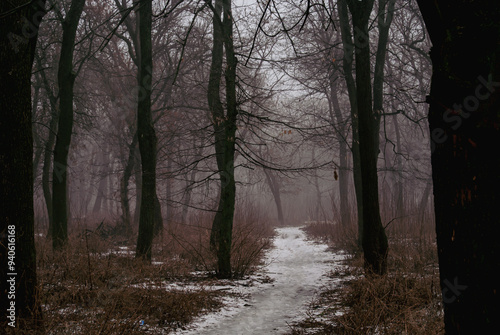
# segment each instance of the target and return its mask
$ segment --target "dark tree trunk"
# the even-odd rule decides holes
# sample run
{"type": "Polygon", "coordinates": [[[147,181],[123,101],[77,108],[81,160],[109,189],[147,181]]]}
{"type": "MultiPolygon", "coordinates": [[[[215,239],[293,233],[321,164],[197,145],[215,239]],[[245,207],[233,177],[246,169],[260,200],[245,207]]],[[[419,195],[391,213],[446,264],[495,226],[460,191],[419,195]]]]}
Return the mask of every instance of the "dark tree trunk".
{"type": "Polygon", "coordinates": [[[359,144],[363,206],[363,228],[362,243],[364,254],[366,274],[384,275],[387,270],[387,254],[388,244],[384,229],[381,222],[378,195],[378,182],[377,169],[379,124],[381,109],[372,109],[372,103],[369,37],[368,24],[371,11],[373,7],[373,0],[360,2],[356,1],[347,1],[351,12],[354,31],[355,51],[356,91],[359,125],[359,144]]]}
{"type": "MultiPolygon", "coordinates": [[[[52,237],[53,221],[51,184],[50,179],[50,174],[52,167],[53,150],[55,142],[57,130],[59,112],[58,114],[57,100],[46,76],[45,70],[40,70],[39,72],[42,80],[45,91],[49,98],[50,113],[51,115],[49,125],[47,141],[45,142],[43,163],[42,172],[42,188],[47,211],[48,217],[48,225],[47,238],[52,237]]],[[[43,68],[42,63],[38,55],[34,55],[38,66],[41,69],[43,68]]],[[[44,101],[44,109],[47,107],[44,101]]]]}
{"type": "Polygon", "coordinates": [[[45,12],[44,7],[45,1],[33,2],[18,0],[0,2],[0,75],[0,105],[2,109],[0,124],[0,183],[1,187],[0,200],[0,330],[15,327],[20,331],[27,333],[35,333],[35,328],[41,329],[42,318],[36,272],[36,253],[34,239],[33,178],[33,148],[30,81],[39,24],[45,12]],[[14,287],[15,297],[10,296],[14,287]],[[15,259],[11,256],[14,249],[15,259]],[[9,308],[15,310],[10,313],[9,308]]]}
{"type": "Polygon", "coordinates": [[[135,170],[134,174],[136,190],[136,197],[135,195],[136,203],[133,221],[135,227],[137,227],[139,223],[140,212],[142,193],[142,185],[141,162],[140,153],[138,148],[137,147],[135,154],[135,170]]]}
{"type": "Polygon", "coordinates": [[[159,236],[163,231],[164,227],[163,223],[163,219],[161,209],[161,205],[157,196],[155,197],[154,208],[154,236],[159,236]]]}
{"type": "Polygon", "coordinates": [[[212,57],[209,81],[208,96],[209,107],[211,111],[215,137],[215,146],[217,165],[220,178],[220,193],[218,209],[213,222],[211,237],[211,247],[217,251],[217,273],[220,278],[228,278],[232,277],[231,266],[231,255],[232,233],[235,204],[236,187],[234,175],[235,141],[237,109],[236,102],[236,68],[237,62],[234,52],[232,30],[231,0],[216,0],[213,16],[213,42],[212,57]],[[220,95],[224,49],[225,50],[226,65],[224,73],[225,79],[225,96],[227,110],[225,114],[220,95]]]}
{"type": "Polygon", "coordinates": [[[396,139],[396,157],[395,180],[396,178],[395,185],[396,191],[394,196],[395,210],[394,216],[397,218],[404,218],[405,215],[404,202],[405,197],[404,192],[403,167],[401,155],[402,151],[401,142],[401,136],[397,119],[397,115],[393,115],[396,139]]]}
{"type": "Polygon", "coordinates": [[[52,197],[50,181],[50,173],[52,165],[53,148],[55,141],[55,137],[57,130],[58,118],[54,110],[50,122],[47,142],[45,143],[45,147],[43,163],[42,174],[42,188],[48,215],[48,230],[47,237],[52,236],[53,222],[52,201],[52,197]]]}
{"type": "Polygon", "coordinates": [[[153,73],[152,66],[152,41],[151,37],[152,23],[152,0],[139,0],[138,13],[139,17],[140,57],[139,80],[138,109],[138,140],[141,157],[142,175],[142,184],[138,241],[137,239],[136,257],[150,261],[155,222],[156,180],[156,145],[157,141],[152,117],[151,104],[152,77],[153,73]]]}
{"type": "Polygon", "coordinates": [[[430,104],[429,119],[431,138],[431,157],[438,252],[446,334],[495,334],[500,328],[500,282],[495,274],[500,271],[500,244],[497,239],[500,234],[500,212],[498,208],[500,201],[500,157],[494,149],[500,142],[500,47],[500,3],[496,1],[426,1],[418,0],[432,44],[431,56],[433,71],[430,94],[427,99],[430,104]]]}
{"type": "Polygon", "coordinates": [[[340,27],[344,54],[343,59],[343,68],[351,109],[352,135],[352,144],[353,176],[356,200],[356,204],[358,225],[358,247],[362,249],[363,223],[363,203],[362,194],[361,171],[359,145],[359,125],[357,99],[356,84],[353,74],[354,46],[349,20],[347,0],[339,0],[339,13],[340,27]]]}
{"type": "Polygon", "coordinates": [[[58,130],[54,150],[54,158],[52,183],[53,187],[52,193],[53,199],[52,204],[53,220],[52,241],[54,250],[60,249],[66,244],[68,237],[67,233],[68,221],[68,201],[67,188],[68,157],[71,140],[73,125],[73,101],[74,93],[73,89],[76,75],[73,69],[73,56],[75,45],[77,27],[85,4],[85,0],[73,0],[65,19],[62,23],[63,30],[63,34],[58,71],[59,103],[59,109],[58,130]]]}

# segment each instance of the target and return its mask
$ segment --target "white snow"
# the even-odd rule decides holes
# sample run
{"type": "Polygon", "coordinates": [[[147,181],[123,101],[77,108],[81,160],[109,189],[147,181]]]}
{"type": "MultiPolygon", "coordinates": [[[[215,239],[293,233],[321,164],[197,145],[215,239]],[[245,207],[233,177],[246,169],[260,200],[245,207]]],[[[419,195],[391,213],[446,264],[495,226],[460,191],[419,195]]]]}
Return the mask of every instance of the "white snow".
{"type": "Polygon", "coordinates": [[[267,284],[265,280],[256,280],[257,284],[252,286],[238,285],[232,289],[248,297],[244,299],[232,298],[224,298],[225,307],[221,311],[203,316],[197,319],[184,330],[177,330],[174,334],[192,335],[197,334],[231,335],[256,334],[281,334],[289,330],[288,325],[305,317],[307,305],[314,297],[321,287],[333,281],[325,275],[339,265],[346,256],[327,252],[327,245],[306,240],[305,233],[298,227],[277,228],[277,236],[274,240],[274,247],[269,250],[265,258],[265,264],[262,276],[269,276],[273,281],[267,284]]]}

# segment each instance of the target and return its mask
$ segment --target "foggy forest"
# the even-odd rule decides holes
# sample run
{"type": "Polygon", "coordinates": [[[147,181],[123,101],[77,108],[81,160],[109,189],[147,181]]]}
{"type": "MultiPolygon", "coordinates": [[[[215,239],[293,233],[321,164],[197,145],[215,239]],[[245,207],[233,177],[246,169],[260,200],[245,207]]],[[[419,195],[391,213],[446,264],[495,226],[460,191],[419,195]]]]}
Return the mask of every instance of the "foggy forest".
{"type": "Polygon", "coordinates": [[[2,0],[0,4],[0,177],[1,187],[0,260],[0,334],[471,334],[496,334],[500,326],[499,282],[496,274],[500,268],[499,218],[500,158],[495,149],[500,142],[500,3],[496,1],[437,0],[2,0]]]}

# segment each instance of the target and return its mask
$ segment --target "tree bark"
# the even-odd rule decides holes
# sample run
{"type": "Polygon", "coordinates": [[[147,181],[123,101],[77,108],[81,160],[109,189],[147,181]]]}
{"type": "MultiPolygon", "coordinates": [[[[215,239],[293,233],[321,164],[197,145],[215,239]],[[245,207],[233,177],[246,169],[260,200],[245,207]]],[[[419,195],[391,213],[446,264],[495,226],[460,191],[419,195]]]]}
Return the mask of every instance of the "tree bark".
{"type": "MultiPolygon", "coordinates": [[[[47,141],[45,143],[42,173],[42,188],[47,211],[48,217],[48,225],[47,238],[52,237],[53,221],[51,184],[50,179],[50,174],[52,167],[53,150],[55,142],[59,117],[57,99],[50,85],[46,75],[45,70],[40,70],[40,76],[41,76],[44,88],[49,99],[50,112],[51,116],[49,125],[47,141]]],[[[38,55],[35,54],[36,61],[40,69],[43,68],[42,63],[38,55]]],[[[44,110],[46,107],[46,102],[44,102],[44,110]]]]}
{"type": "Polygon", "coordinates": [[[232,277],[231,264],[231,255],[232,233],[235,204],[236,188],[234,171],[236,121],[237,114],[236,97],[236,68],[237,62],[234,52],[232,29],[233,23],[230,0],[215,0],[215,6],[213,10],[213,43],[211,67],[209,79],[208,98],[209,107],[211,112],[215,138],[215,146],[217,166],[220,178],[220,192],[218,208],[213,222],[211,236],[211,247],[217,251],[217,275],[221,278],[228,278],[232,277]],[[224,50],[225,49],[226,68],[224,72],[225,83],[226,114],[220,96],[224,50]]]}
{"type": "Polygon", "coordinates": [[[343,49],[344,53],[343,62],[343,68],[351,109],[352,135],[352,142],[353,176],[355,191],[358,226],[358,247],[362,249],[363,223],[363,203],[362,194],[361,171],[359,145],[359,124],[357,100],[356,83],[353,74],[353,64],[355,47],[353,41],[349,20],[347,0],[339,0],[339,18],[343,49]]]}
{"type": "Polygon", "coordinates": [[[417,0],[433,45],[430,53],[433,69],[430,93],[428,97],[431,140],[431,156],[437,241],[446,334],[494,334],[500,327],[499,311],[500,307],[500,282],[495,274],[500,270],[500,243],[498,243],[500,215],[498,208],[500,201],[500,156],[490,149],[500,142],[500,21],[500,3],[496,1],[427,1],[417,0]]]}
{"type": "Polygon", "coordinates": [[[45,13],[45,1],[32,2],[20,0],[0,1],[0,84],[0,104],[2,111],[0,118],[0,181],[1,186],[0,199],[0,279],[0,329],[15,327],[22,332],[33,333],[42,327],[42,311],[40,305],[36,271],[36,252],[34,240],[33,177],[33,145],[31,105],[31,87],[30,82],[39,25],[45,13]],[[9,259],[8,251],[13,251],[15,247],[15,258],[9,259]],[[10,295],[13,286],[15,289],[15,298],[10,295]],[[15,309],[12,313],[7,308],[15,309]],[[9,265],[9,260],[14,262],[9,265]]]}
{"type": "Polygon", "coordinates": [[[352,22],[354,30],[355,51],[356,90],[359,124],[359,144],[363,206],[363,227],[362,244],[364,253],[365,271],[368,275],[374,274],[379,275],[385,274],[387,270],[387,254],[388,244],[384,228],[381,223],[378,194],[377,159],[379,150],[378,145],[380,109],[374,110],[372,106],[369,36],[368,26],[369,18],[373,5],[373,0],[360,2],[356,1],[348,1],[349,8],[352,15],[352,22]]]}
{"type": "Polygon", "coordinates": [[[52,197],[50,181],[50,175],[52,164],[53,149],[55,141],[57,129],[58,119],[57,115],[55,115],[53,110],[49,126],[48,138],[45,144],[45,148],[44,155],[42,173],[42,188],[48,215],[48,228],[47,237],[52,237],[53,222],[52,201],[52,197]]]}
{"type": "Polygon", "coordinates": [[[277,181],[275,176],[274,176],[273,172],[264,168],[263,170],[266,177],[266,180],[269,186],[275,202],[277,210],[277,215],[279,224],[284,227],[284,219],[282,207],[280,188],[279,182],[277,181]]]}
{"type": "Polygon", "coordinates": [[[85,0],[72,0],[70,8],[62,24],[63,30],[63,35],[58,70],[59,104],[59,109],[58,130],[54,150],[54,157],[52,185],[53,188],[52,193],[53,199],[52,204],[53,220],[52,241],[54,250],[59,250],[67,243],[68,213],[67,177],[68,167],[68,157],[71,140],[73,125],[73,108],[74,86],[76,75],[73,70],[73,55],[75,47],[76,32],[81,15],[85,4],[85,0]]]}
{"type": "Polygon", "coordinates": [[[154,234],[155,218],[156,184],[156,146],[157,140],[152,118],[151,103],[151,97],[153,68],[152,57],[152,0],[139,0],[139,8],[138,6],[139,20],[140,56],[139,81],[138,106],[138,140],[141,157],[142,175],[142,184],[138,241],[137,239],[136,257],[150,261],[152,255],[151,251],[154,234]]]}

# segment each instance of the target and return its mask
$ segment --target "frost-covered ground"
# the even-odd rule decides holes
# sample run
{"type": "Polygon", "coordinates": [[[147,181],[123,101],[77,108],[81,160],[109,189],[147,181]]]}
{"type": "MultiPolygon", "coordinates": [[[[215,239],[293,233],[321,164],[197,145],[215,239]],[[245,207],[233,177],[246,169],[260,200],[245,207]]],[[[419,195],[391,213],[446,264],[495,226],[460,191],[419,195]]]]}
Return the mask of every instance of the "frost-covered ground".
{"type": "Polygon", "coordinates": [[[245,298],[225,298],[225,306],[221,311],[203,316],[197,319],[185,329],[177,330],[176,335],[213,334],[221,335],[260,334],[282,334],[289,330],[289,324],[306,317],[307,306],[322,287],[333,282],[325,275],[329,272],[340,266],[345,256],[328,252],[327,245],[307,240],[303,231],[298,227],[277,228],[277,235],[274,241],[274,247],[269,250],[265,258],[265,265],[260,273],[244,281],[237,282],[229,287],[215,287],[211,289],[226,289],[239,294],[245,298]]]}

